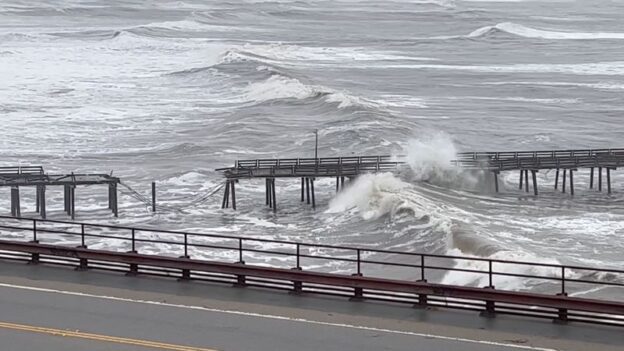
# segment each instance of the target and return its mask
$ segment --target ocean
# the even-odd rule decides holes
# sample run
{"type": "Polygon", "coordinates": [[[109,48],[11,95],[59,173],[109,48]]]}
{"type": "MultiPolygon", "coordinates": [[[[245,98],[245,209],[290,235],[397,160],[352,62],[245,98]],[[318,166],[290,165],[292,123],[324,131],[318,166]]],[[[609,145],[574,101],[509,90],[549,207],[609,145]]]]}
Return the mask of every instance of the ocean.
{"type": "MultiPolygon", "coordinates": [[[[518,0],[273,1],[5,0],[0,1],[0,166],[41,165],[50,173],[112,173],[141,194],[149,197],[151,181],[157,181],[159,211],[154,214],[121,186],[120,217],[115,219],[106,208],[106,188],[95,187],[77,189],[77,220],[220,234],[442,254],[465,255],[533,262],[624,268],[624,174],[613,172],[614,194],[609,195],[588,189],[589,175],[580,170],[575,177],[576,196],[554,191],[554,172],[539,172],[540,197],[517,191],[518,173],[503,173],[500,194],[495,194],[482,175],[458,171],[449,165],[457,152],[622,147],[624,107],[624,1],[518,0]],[[410,164],[399,172],[362,176],[337,195],[333,179],[318,179],[315,210],[299,202],[299,180],[277,180],[277,214],[264,205],[263,181],[240,181],[237,190],[237,211],[220,209],[222,192],[207,196],[224,182],[216,168],[234,165],[235,159],[314,157],[314,130],[318,129],[320,157],[386,154],[406,156],[410,164]]],[[[62,189],[48,189],[49,218],[66,219],[62,209],[62,189]]],[[[513,289],[542,289],[543,283],[512,277],[499,280],[496,285],[513,289]]],[[[457,272],[438,277],[443,282],[482,285],[482,279],[457,272]]],[[[34,216],[34,191],[23,189],[23,216],[34,216]]],[[[168,245],[144,244],[141,251],[167,254],[168,245]]],[[[388,269],[384,275],[412,279],[419,273],[388,269]]],[[[3,189],[0,206],[9,213],[9,190],[3,189]]],[[[348,263],[320,268],[337,272],[349,272],[348,263]]],[[[516,273],[552,274],[529,265],[516,273]]],[[[93,243],[92,247],[118,249],[116,241],[93,243]]],[[[250,253],[249,262],[265,263],[263,257],[250,253]]],[[[49,235],[50,242],[63,242],[66,237],[49,235]]],[[[196,251],[194,257],[211,257],[208,252],[196,251]]]]}

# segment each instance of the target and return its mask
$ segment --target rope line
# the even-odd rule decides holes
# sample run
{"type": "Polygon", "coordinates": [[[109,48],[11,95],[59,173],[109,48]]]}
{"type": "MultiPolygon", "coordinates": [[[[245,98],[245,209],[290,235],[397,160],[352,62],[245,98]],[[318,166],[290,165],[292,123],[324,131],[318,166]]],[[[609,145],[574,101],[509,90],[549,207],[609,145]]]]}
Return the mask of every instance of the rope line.
{"type": "MultiPolygon", "coordinates": [[[[188,199],[193,199],[186,204],[174,206],[175,205],[156,205],[156,210],[163,212],[184,212],[184,209],[191,207],[196,207],[205,203],[225,186],[225,182],[222,183],[217,185],[206,193],[202,193],[198,195],[189,196],[175,199],[171,199],[171,201],[178,201],[188,199]]],[[[120,188],[121,193],[130,197],[142,203],[147,207],[152,207],[153,204],[150,198],[140,193],[124,182],[120,182],[121,185],[126,188],[127,192],[120,188]]]]}

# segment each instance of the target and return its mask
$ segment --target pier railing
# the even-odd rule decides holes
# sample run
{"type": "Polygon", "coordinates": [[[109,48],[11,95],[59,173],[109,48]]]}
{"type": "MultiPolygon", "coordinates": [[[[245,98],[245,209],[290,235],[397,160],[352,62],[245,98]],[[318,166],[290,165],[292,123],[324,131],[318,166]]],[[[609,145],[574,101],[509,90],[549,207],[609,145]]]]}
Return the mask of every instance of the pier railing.
{"type": "Polygon", "coordinates": [[[466,152],[458,153],[457,160],[498,160],[521,159],[528,159],[549,158],[553,159],[560,158],[581,158],[624,157],[624,148],[616,148],[614,149],[589,149],[567,150],[554,150],[532,151],[520,151],[498,152],[466,152]]]}
{"type": "MultiPolygon", "coordinates": [[[[571,297],[567,295],[594,289],[624,289],[624,270],[581,266],[408,252],[360,247],[308,243],[247,237],[195,233],[132,227],[8,217],[0,216],[0,257],[74,266],[80,269],[104,269],[139,274],[174,276],[184,279],[209,280],[303,292],[321,293],[362,298],[476,310],[488,313],[506,313],[528,315],[536,317],[624,325],[624,301],[609,299],[602,300],[571,297]],[[540,293],[522,292],[504,289],[500,284],[509,279],[514,279],[542,283],[540,293]],[[455,273],[470,277],[465,280],[479,283],[457,285],[436,283],[444,275],[455,273]],[[391,268],[404,279],[387,279],[391,268]],[[88,246],[96,245],[107,250],[92,250],[88,246]],[[325,267],[333,267],[340,272],[332,273],[325,267]]],[[[623,296],[614,292],[611,296],[623,296]]]]}
{"type": "Polygon", "coordinates": [[[404,162],[396,160],[393,156],[384,155],[382,156],[364,156],[342,157],[312,158],[259,159],[247,160],[236,160],[234,166],[230,167],[217,169],[217,171],[221,171],[229,178],[260,177],[302,177],[311,176],[318,177],[341,176],[355,176],[362,173],[391,171],[395,169],[404,162]]]}

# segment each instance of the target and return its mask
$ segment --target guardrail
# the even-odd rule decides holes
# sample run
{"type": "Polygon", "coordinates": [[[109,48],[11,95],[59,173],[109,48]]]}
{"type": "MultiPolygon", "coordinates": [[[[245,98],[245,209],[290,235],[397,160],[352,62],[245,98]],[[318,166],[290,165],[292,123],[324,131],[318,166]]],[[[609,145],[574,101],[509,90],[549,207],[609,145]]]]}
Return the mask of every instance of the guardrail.
{"type": "Polygon", "coordinates": [[[498,152],[468,152],[458,153],[457,158],[459,160],[475,160],[488,159],[493,160],[510,159],[533,158],[564,158],[587,157],[607,157],[612,156],[624,158],[624,148],[614,148],[610,149],[591,149],[569,150],[554,150],[532,151],[520,151],[498,152]]]}
{"type": "Polygon", "coordinates": [[[42,166],[13,166],[11,167],[0,167],[0,176],[15,176],[35,174],[36,175],[43,175],[44,171],[42,166]]]}
{"type": "Polygon", "coordinates": [[[11,234],[11,240],[0,240],[0,249],[5,257],[27,259],[31,261],[75,265],[80,268],[105,269],[145,274],[172,275],[185,279],[206,279],[304,292],[325,293],[343,296],[459,308],[483,311],[487,313],[508,313],[558,319],[624,325],[624,306],[623,302],[567,297],[568,293],[589,287],[624,288],[624,270],[503,260],[472,257],[440,255],[368,248],[295,242],[257,238],[181,232],[154,229],[8,217],[1,215],[0,231],[11,234]],[[520,292],[495,288],[497,280],[518,278],[551,283],[549,293],[520,292]],[[458,272],[484,278],[484,286],[461,286],[432,283],[448,272],[458,272]],[[387,279],[388,273],[384,270],[390,267],[408,272],[409,280],[387,279]],[[115,242],[124,249],[120,251],[88,249],[88,245],[115,242]],[[328,272],[320,262],[332,265],[347,263],[351,268],[342,267],[340,274],[328,272]],[[145,255],[147,245],[153,252],[155,244],[169,250],[158,255],[145,255]],[[545,274],[522,273],[522,267],[544,270],[545,274]],[[43,242],[57,242],[61,235],[65,244],[48,245],[43,242]],[[20,234],[21,241],[15,241],[15,234],[20,234]],[[468,262],[468,266],[456,265],[461,262],[468,262]],[[29,254],[19,258],[19,252],[29,254]],[[192,255],[205,260],[191,259],[192,255]],[[244,263],[257,260],[256,264],[244,263]]]}

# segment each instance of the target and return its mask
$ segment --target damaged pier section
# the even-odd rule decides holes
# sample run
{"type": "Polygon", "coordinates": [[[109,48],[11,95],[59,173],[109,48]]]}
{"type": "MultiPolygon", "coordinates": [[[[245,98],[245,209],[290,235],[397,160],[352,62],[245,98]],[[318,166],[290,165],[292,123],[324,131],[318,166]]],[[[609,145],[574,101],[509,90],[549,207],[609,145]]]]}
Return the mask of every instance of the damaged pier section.
{"type": "Polygon", "coordinates": [[[501,172],[510,171],[519,171],[519,189],[530,193],[530,181],[532,181],[532,188],[534,195],[538,195],[537,173],[541,170],[555,170],[555,177],[554,190],[560,189],[564,193],[569,190],[570,194],[574,195],[575,189],[574,178],[575,172],[584,169],[588,171],[590,177],[589,188],[594,190],[596,170],[598,179],[597,190],[603,192],[603,176],[605,176],[607,194],[612,194],[611,172],[624,165],[624,148],[617,149],[595,149],[573,150],[498,152],[476,152],[460,153],[453,162],[456,166],[467,169],[483,170],[492,172],[495,191],[499,191],[498,178],[501,172]]]}
{"type": "Polygon", "coordinates": [[[47,215],[46,202],[46,188],[53,186],[62,186],[64,189],[64,210],[73,220],[75,217],[75,191],[78,186],[97,185],[108,185],[108,207],[117,218],[118,214],[118,197],[117,186],[120,182],[119,178],[106,174],[46,174],[42,166],[29,166],[23,167],[0,167],[0,187],[11,187],[11,215],[15,217],[21,217],[21,211],[20,188],[29,187],[34,187],[36,191],[36,203],[35,208],[37,212],[45,219],[47,215]]]}
{"type": "Polygon", "coordinates": [[[395,161],[392,156],[359,156],[353,157],[304,158],[242,160],[236,161],[233,167],[216,169],[226,177],[226,184],[221,208],[236,208],[236,190],[235,184],[244,179],[264,178],[265,182],[265,204],[275,211],[277,210],[276,184],[275,180],[279,178],[295,178],[301,185],[301,201],[316,207],[315,188],[315,181],[319,178],[336,178],[336,193],[345,185],[345,179],[352,179],[364,173],[373,173],[395,171],[403,162],[395,161]]]}

